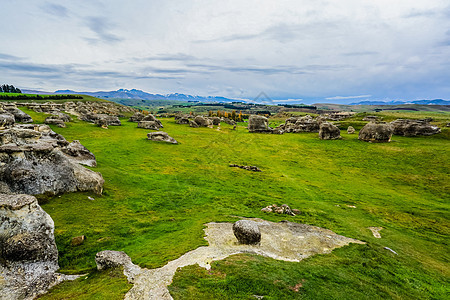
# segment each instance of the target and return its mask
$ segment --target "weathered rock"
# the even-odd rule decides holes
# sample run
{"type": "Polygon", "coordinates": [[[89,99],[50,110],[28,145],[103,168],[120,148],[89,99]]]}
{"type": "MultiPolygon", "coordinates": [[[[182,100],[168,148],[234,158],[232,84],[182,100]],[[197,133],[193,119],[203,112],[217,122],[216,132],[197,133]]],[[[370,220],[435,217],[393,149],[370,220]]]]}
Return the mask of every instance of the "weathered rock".
{"type": "Polygon", "coordinates": [[[231,167],[235,167],[251,171],[256,172],[261,172],[263,171],[259,168],[255,166],[248,166],[233,164],[228,165],[231,167]]]}
{"type": "Polygon", "coordinates": [[[139,121],[137,127],[140,128],[155,130],[158,130],[163,127],[162,126],[161,124],[155,121],[139,121]]]}
{"type": "Polygon", "coordinates": [[[406,119],[398,119],[390,123],[393,129],[393,135],[410,136],[427,136],[436,134],[441,132],[441,129],[437,126],[430,124],[431,119],[414,120],[406,119]]]}
{"type": "Polygon", "coordinates": [[[248,125],[248,129],[250,133],[272,133],[273,129],[272,128],[268,126],[268,120],[266,117],[258,115],[251,115],[249,116],[248,125]]]}
{"type": "Polygon", "coordinates": [[[49,288],[67,278],[63,275],[54,273],[58,268],[58,253],[54,238],[54,223],[50,216],[39,206],[35,197],[28,195],[10,195],[0,194],[0,262],[0,299],[32,299],[38,295],[46,292],[49,288]]]}
{"type": "Polygon", "coordinates": [[[213,125],[218,126],[216,125],[220,125],[221,119],[218,117],[211,117],[209,118],[213,125]]]}
{"type": "Polygon", "coordinates": [[[81,166],[78,162],[84,162],[90,165],[94,164],[92,156],[87,158],[89,151],[76,142],[70,144],[61,136],[52,131],[47,125],[16,125],[9,129],[0,131],[0,193],[22,193],[34,195],[47,192],[55,194],[67,192],[84,191],[93,191],[101,194],[104,181],[100,173],[94,172],[81,166]]]}
{"type": "Polygon", "coordinates": [[[194,122],[200,127],[205,127],[212,126],[213,124],[211,120],[202,116],[197,116],[194,118],[194,122]]]}
{"type": "Polygon", "coordinates": [[[358,138],[363,141],[372,142],[390,142],[392,134],[393,134],[393,130],[390,124],[386,123],[377,123],[371,122],[367,124],[360,130],[358,138]]]}
{"type": "Polygon", "coordinates": [[[382,119],[382,118],[378,116],[373,116],[373,115],[371,116],[367,116],[362,119],[364,121],[374,122],[382,119]]]}
{"type": "Polygon", "coordinates": [[[260,242],[261,240],[261,233],[260,231],[257,223],[253,221],[249,220],[239,220],[233,224],[233,232],[239,243],[244,244],[256,244],[260,242]]]}
{"type": "Polygon", "coordinates": [[[347,128],[347,133],[350,134],[354,134],[356,132],[354,127],[350,126],[347,128]]]}
{"type": "Polygon", "coordinates": [[[232,126],[236,125],[236,122],[235,121],[225,117],[222,117],[220,120],[225,123],[229,125],[233,125],[232,126]]]}
{"type": "Polygon", "coordinates": [[[15,116],[15,122],[26,123],[32,123],[33,121],[31,117],[32,116],[30,116],[19,109],[13,105],[9,106],[5,106],[5,111],[15,116]]]}
{"type": "Polygon", "coordinates": [[[309,115],[301,117],[291,117],[287,119],[285,123],[277,127],[289,133],[312,132],[319,132],[320,124],[327,118],[319,116],[315,119],[309,115]]]}
{"type": "Polygon", "coordinates": [[[138,266],[133,264],[130,257],[126,253],[122,251],[116,251],[106,250],[97,253],[95,259],[98,270],[104,270],[114,268],[123,267],[124,274],[127,278],[129,282],[134,282],[134,280],[141,272],[141,268],[138,266]]]}
{"type": "Polygon", "coordinates": [[[201,126],[193,120],[189,120],[189,126],[195,128],[197,128],[201,126]]]}
{"type": "Polygon", "coordinates": [[[178,144],[178,143],[175,139],[171,137],[165,132],[161,131],[156,131],[158,132],[152,132],[147,134],[149,140],[156,141],[160,141],[169,143],[174,144],[178,144]]]}
{"type": "Polygon", "coordinates": [[[100,126],[105,126],[103,125],[110,126],[121,126],[121,122],[119,118],[117,116],[113,116],[104,114],[99,114],[97,115],[96,116],[96,121],[95,119],[94,123],[100,126]]]}
{"type": "Polygon", "coordinates": [[[133,114],[129,119],[130,122],[138,122],[142,120],[145,116],[144,114],[140,112],[137,112],[133,114]]]}
{"type": "Polygon", "coordinates": [[[341,139],[340,132],[339,128],[336,126],[332,124],[327,122],[320,123],[319,138],[323,140],[328,140],[341,139]]]}
{"type": "Polygon", "coordinates": [[[0,114],[0,127],[9,127],[15,124],[15,119],[14,115],[7,113],[4,113],[0,114]]]}
{"type": "Polygon", "coordinates": [[[65,154],[66,154],[68,158],[80,164],[85,165],[92,167],[96,167],[97,165],[95,155],[91,152],[77,140],[75,140],[69,144],[65,147],[61,148],[61,151],[65,154]]]}
{"type": "Polygon", "coordinates": [[[190,124],[190,122],[189,118],[185,117],[179,117],[181,118],[176,118],[176,123],[179,124],[190,124]]]}
{"type": "Polygon", "coordinates": [[[44,121],[45,124],[51,124],[56,125],[61,128],[65,128],[66,127],[65,123],[61,119],[55,118],[52,115],[51,117],[47,117],[44,121]]]}

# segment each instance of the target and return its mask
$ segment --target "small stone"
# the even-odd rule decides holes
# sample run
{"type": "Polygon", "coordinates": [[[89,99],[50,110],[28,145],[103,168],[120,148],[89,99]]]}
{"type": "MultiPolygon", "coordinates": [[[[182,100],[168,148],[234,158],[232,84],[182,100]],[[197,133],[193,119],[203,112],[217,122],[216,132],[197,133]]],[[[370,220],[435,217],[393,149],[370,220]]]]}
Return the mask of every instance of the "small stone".
{"type": "Polygon", "coordinates": [[[272,208],[269,206],[266,207],[261,209],[262,212],[273,212],[272,208]]]}
{"type": "Polygon", "coordinates": [[[302,212],[298,209],[292,209],[292,212],[296,215],[302,214],[300,213],[302,212]]]}
{"type": "Polygon", "coordinates": [[[355,132],[355,128],[353,126],[349,126],[347,130],[347,133],[350,134],[354,134],[355,132]]]}
{"type": "Polygon", "coordinates": [[[92,201],[96,200],[92,197],[88,196],[88,199],[92,201]]]}
{"type": "Polygon", "coordinates": [[[71,246],[78,246],[83,244],[86,238],[83,234],[82,236],[73,237],[71,240],[71,246]]]}
{"type": "Polygon", "coordinates": [[[233,224],[233,232],[239,243],[244,244],[258,244],[261,240],[261,233],[260,231],[257,223],[253,221],[249,220],[239,220],[233,224]]]}

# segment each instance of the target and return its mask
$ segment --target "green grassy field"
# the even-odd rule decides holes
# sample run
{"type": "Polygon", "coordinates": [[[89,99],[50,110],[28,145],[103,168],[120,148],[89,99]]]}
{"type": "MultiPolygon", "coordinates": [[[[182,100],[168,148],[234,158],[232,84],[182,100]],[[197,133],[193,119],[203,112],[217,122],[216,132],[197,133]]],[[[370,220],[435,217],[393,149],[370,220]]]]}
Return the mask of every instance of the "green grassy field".
{"type": "MultiPolygon", "coordinates": [[[[145,140],[148,130],[136,128],[136,124],[123,121],[123,126],[104,129],[79,121],[68,123],[67,128],[52,128],[70,140],[77,139],[97,156],[98,167],[93,170],[101,172],[105,180],[104,194],[100,196],[88,193],[73,193],[54,197],[42,205],[54,220],[61,272],[73,274],[91,273],[88,277],[59,285],[42,299],[90,299],[121,298],[130,286],[116,273],[95,271],[95,254],[102,250],[123,250],[141,267],[156,268],[206,243],[203,237],[203,224],[210,222],[237,221],[239,217],[257,217],[273,221],[286,220],[323,227],[345,236],[365,241],[367,245],[352,245],[296,263],[284,262],[252,255],[238,255],[212,264],[210,272],[195,266],[184,267],[176,275],[170,289],[174,299],[255,299],[253,295],[262,295],[266,299],[446,299],[449,295],[449,212],[450,128],[442,128],[442,133],[431,137],[393,137],[391,144],[374,144],[358,141],[357,134],[349,135],[343,130],[343,140],[321,141],[316,133],[273,135],[249,134],[242,122],[234,132],[229,125],[222,125],[222,131],[175,124],[174,119],[162,119],[164,130],[179,141],[179,146],[145,140]],[[286,204],[303,212],[299,216],[292,216],[261,213],[260,209],[273,203],[286,204]],[[258,166],[264,172],[256,173],[229,167],[229,163],[258,166]],[[86,234],[87,240],[82,246],[70,246],[71,237],[86,234]],[[381,239],[375,239],[368,226],[382,226],[381,239]],[[384,247],[394,249],[399,255],[386,251],[384,247]]],[[[38,122],[45,116],[25,109],[38,122]]],[[[440,122],[450,119],[450,113],[440,115],[440,122]]],[[[348,122],[360,122],[356,117],[348,122]]],[[[430,116],[426,112],[419,117],[430,116]]]]}

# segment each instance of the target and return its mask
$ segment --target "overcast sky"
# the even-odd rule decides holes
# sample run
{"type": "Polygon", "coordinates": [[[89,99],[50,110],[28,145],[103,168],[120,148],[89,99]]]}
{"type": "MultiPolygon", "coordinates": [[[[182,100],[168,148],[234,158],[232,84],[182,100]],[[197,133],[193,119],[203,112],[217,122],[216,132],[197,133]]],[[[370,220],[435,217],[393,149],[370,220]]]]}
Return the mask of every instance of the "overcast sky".
{"type": "Polygon", "coordinates": [[[314,99],[330,102],[353,102],[368,99],[404,100],[450,98],[450,2],[446,0],[337,0],[333,1],[279,0],[275,1],[261,0],[182,0],[108,0],[48,1],[2,0],[0,24],[0,81],[19,87],[52,91],[59,89],[70,89],[81,91],[115,90],[120,88],[139,89],[153,93],[186,93],[196,95],[215,95],[252,99],[262,91],[273,99],[303,99],[306,103],[314,99]]]}

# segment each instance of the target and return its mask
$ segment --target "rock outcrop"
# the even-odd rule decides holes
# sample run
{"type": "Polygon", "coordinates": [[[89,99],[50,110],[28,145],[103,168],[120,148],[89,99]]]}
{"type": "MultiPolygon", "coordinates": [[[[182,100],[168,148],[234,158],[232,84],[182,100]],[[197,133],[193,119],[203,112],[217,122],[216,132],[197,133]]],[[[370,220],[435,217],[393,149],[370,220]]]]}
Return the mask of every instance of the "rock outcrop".
{"type": "Polygon", "coordinates": [[[178,144],[178,143],[175,139],[171,137],[165,132],[161,131],[156,131],[158,132],[152,132],[147,134],[148,139],[154,141],[160,141],[169,143],[174,144],[178,144]]]}
{"type": "Polygon", "coordinates": [[[153,130],[160,130],[158,129],[163,128],[162,124],[159,123],[155,121],[139,121],[137,127],[140,128],[148,129],[153,130]]]}
{"type": "Polygon", "coordinates": [[[121,251],[116,251],[106,250],[97,253],[95,259],[98,270],[104,270],[114,268],[123,267],[123,271],[129,282],[133,283],[135,279],[141,272],[141,268],[138,266],[132,263],[131,259],[125,252],[121,251]]]}
{"type": "Polygon", "coordinates": [[[197,116],[193,119],[195,120],[189,120],[189,123],[190,127],[196,128],[199,127],[211,127],[213,126],[213,122],[209,119],[202,116],[197,116]]]}
{"type": "Polygon", "coordinates": [[[32,123],[33,121],[31,117],[32,116],[30,116],[19,109],[17,108],[15,104],[11,103],[8,103],[3,105],[3,109],[8,113],[14,116],[15,120],[15,122],[22,123],[32,123]]]}
{"type": "Polygon", "coordinates": [[[332,124],[327,122],[324,122],[320,124],[319,134],[319,138],[323,140],[328,140],[341,139],[340,131],[338,127],[332,124]]]}
{"type": "Polygon", "coordinates": [[[250,133],[272,133],[273,129],[268,125],[268,120],[266,117],[258,115],[251,115],[249,116],[248,125],[248,129],[250,133]]]}
{"type": "Polygon", "coordinates": [[[261,233],[257,223],[251,220],[239,220],[233,224],[233,232],[239,242],[239,243],[249,245],[256,244],[260,242],[261,240],[261,233]]]}
{"type": "Polygon", "coordinates": [[[9,127],[14,125],[15,123],[15,119],[14,115],[7,113],[1,113],[0,116],[0,128],[4,129],[5,127],[9,127]]]}
{"type": "Polygon", "coordinates": [[[423,119],[419,120],[407,119],[398,119],[390,123],[393,129],[393,135],[410,136],[427,136],[436,134],[441,132],[441,129],[437,126],[430,124],[431,119],[423,119]]]}
{"type": "Polygon", "coordinates": [[[358,138],[363,141],[370,142],[390,142],[393,133],[393,129],[391,125],[387,123],[379,123],[371,122],[367,124],[360,130],[358,138]]]}
{"type": "Polygon", "coordinates": [[[319,116],[315,119],[309,115],[305,115],[307,116],[299,117],[292,117],[287,119],[285,123],[277,127],[283,130],[288,133],[313,132],[319,132],[320,126],[320,125],[324,120],[324,118],[319,116]]]}
{"type": "Polygon", "coordinates": [[[41,294],[46,292],[49,288],[65,279],[75,279],[75,277],[55,273],[58,268],[58,253],[54,238],[54,223],[50,216],[39,206],[35,197],[28,195],[12,195],[0,194],[0,262],[0,298],[9,300],[24,299],[32,299],[41,294]]]}
{"type": "Polygon", "coordinates": [[[0,131],[0,192],[10,194],[42,194],[47,192],[54,194],[79,191],[93,191],[101,194],[104,181],[100,173],[94,172],[81,166],[78,162],[85,162],[89,165],[95,165],[92,153],[87,154],[88,150],[76,142],[70,143],[60,135],[55,133],[46,125],[19,125],[0,131]]]}

